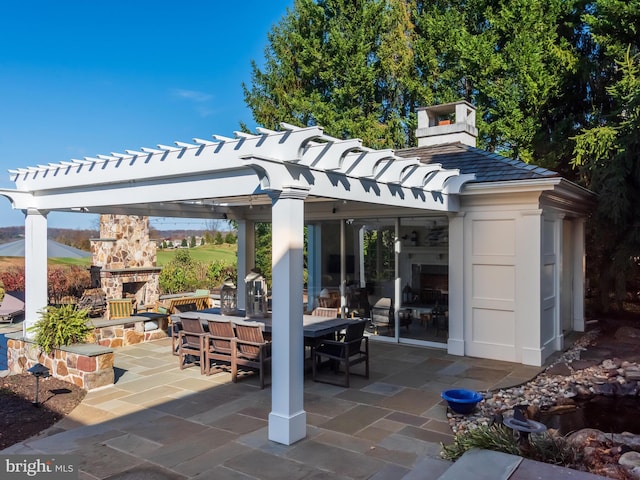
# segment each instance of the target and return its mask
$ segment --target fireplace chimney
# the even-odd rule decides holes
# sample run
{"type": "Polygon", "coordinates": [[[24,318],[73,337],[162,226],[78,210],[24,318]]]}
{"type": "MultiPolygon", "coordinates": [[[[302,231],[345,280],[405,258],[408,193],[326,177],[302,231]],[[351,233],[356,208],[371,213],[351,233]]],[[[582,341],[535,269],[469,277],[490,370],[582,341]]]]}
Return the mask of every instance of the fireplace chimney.
{"type": "Polygon", "coordinates": [[[475,147],[478,134],[476,126],[476,108],[465,100],[452,103],[425,107],[417,109],[418,127],[415,131],[419,146],[431,146],[458,142],[475,147]]]}

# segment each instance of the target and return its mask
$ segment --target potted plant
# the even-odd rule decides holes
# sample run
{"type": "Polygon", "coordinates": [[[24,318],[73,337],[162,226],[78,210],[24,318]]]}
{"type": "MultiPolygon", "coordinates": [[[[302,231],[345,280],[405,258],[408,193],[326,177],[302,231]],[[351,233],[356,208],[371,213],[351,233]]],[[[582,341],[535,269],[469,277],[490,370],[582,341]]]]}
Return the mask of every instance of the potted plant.
{"type": "Polygon", "coordinates": [[[29,330],[35,332],[35,341],[42,349],[45,353],[49,354],[54,349],[63,346],[67,346],[72,344],[85,342],[87,338],[93,329],[89,321],[88,309],[78,309],[73,303],[59,306],[48,306],[39,312],[40,318],[29,330]]]}

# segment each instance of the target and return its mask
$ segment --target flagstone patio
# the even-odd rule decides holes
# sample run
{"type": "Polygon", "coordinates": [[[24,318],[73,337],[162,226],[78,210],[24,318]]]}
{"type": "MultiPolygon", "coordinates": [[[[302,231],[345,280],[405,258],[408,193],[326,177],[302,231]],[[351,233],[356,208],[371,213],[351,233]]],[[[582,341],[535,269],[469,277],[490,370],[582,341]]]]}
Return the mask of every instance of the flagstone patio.
{"type": "Polygon", "coordinates": [[[352,388],[346,389],[305,380],[305,409],[307,413],[307,437],[289,447],[267,440],[268,417],[271,403],[271,388],[261,390],[256,376],[248,375],[233,385],[229,373],[223,372],[209,377],[200,375],[198,367],[180,371],[177,357],[170,354],[170,339],[121,348],[116,351],[116,384],[88,393],[81,405],[62,421],[38,437],[6,449],[1,453],[68,453],[80,456],[80,480],[145,478],[156,479],[361,479],[437,478],[452,465],[440,458],[440,444],[453,441],[447,418],[447,408],[440,396],[441,390],[453,387],[483,390],[522,383],[534,377],[541,369],[512,363],[452,356],[440,350],[372,342],[371,378],[352,377],[352,388]]]}

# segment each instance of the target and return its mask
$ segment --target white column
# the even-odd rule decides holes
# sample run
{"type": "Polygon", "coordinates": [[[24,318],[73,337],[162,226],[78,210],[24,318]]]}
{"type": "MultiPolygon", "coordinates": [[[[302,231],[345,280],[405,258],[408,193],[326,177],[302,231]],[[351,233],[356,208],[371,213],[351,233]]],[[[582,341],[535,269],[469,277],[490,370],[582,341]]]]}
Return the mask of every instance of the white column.
{"type": "Polygon", "coordinates": [[[322,226],[319,224],[309,224],[307,228],[308,245],[307,250],[308,257],[307,261],[308,267],[308,303],[307,308],[309,311],[316,307],[316,299],[319,295],[322,288],[322,280],[321,282],[322,268],[321,264],[322,256],[322,226]]]}
{"type": "Polygon", "coordinates": [[[563,272],[563,268],[565,264],[564,259],[565,252],[563,248],[564,240],[563,236],[564,232],[563,224],[565,216],[564,214],[558,214],[554,221],[554,251],[555,255],[554,286],[554,319],[553,317],[555,335],[553,348],[555,352],[564,350],[564,340],[562,316],[561,291],[563,276],[568,274],[568,272],[563,272]]]}
{"type": "Polygon", "coordinates": [[[572,230],[573,234],[573,272],[572,276],[573,286],[572,290],[573,302],[573,330],[580,332],[585,332],[584,306],[585,288],[585,223],[584,218],[577,218],[573,220],[573,226],[572,230]]]}
{"type": "Polygon", "coordinates": [[[464,287],[464,266],[465,262],[464,249],[465,242],[464,233],[464,222],[465,212],[449,215],[449,250],[448,254],[449,262],[449,284],[448,288],[449,294],[449,315],[448,319],[449,323],[449,331],[447,345],[448,354],[463,356],[465,355],[465,337],[464,326],[466,295],[464,287]]]}
{"type": "Polygon", "coordinates": [[[516,242],[517,246],[516,273],[516,348],[520,350],[516,354],[516,360],[526,365],[540,366],[544,362],[541,335],[541,316],[542,310],[541,291],[542,247],[542,210],[523,210],[517,222],[516,242]]]}
{"type": "Polygon", "coordinates": [[[366,287],[365,269],[364,248],[364,239],[365,227],[361,226],[358,230],[358,251],[359,273],[359,286],[362,288],[366,287]]]}
{"type": "Polygon", "coordinates": [[[269,439],[288,446],[306,436],[306,413],[303,406],[304,368],[303,315],[303,253],[304,231],[304,200],[308,194],[308,190],[294,187],[285,188],[273,201],[272,214],[272,342],[272,410],[269,416],[269,439]]]}
{"type": "Polygon", "coordinates": [[[27,330],[39,320],[39,312],[48,305],[47,244],[47,224],[46,213],[30,208],[25,215],[25,319],[23,323],[23,333],[25,337],[33,338],[35,334],[27,330]]]}
{"type": "Polygon", "coordinates": [[[400,270],[400,255],[401,251],[400,228],[400,219],[396,217],[394,228],[394,304],[394,313],[395,335],[396,341],[399,337],[400,326],[399,321],[399,311],[402,298],[402,290],[400,270]]]}
{"type": "Polygon", "coordinates": [[[255,222],[242,219],[238,221],[238,246],[237,250],[238,254],[237,269],[238,274],[237,283],[237,304],[239,309],[246,309],[246,288],[244,279],[251,269],[255,267],[255,222]]]}
{"type": "Polygon", "coordinates": [[[340,304],[341,316],[345,317],[346,299],[346,255],[345,220],[341,219],[340,222],[340,304]]]}

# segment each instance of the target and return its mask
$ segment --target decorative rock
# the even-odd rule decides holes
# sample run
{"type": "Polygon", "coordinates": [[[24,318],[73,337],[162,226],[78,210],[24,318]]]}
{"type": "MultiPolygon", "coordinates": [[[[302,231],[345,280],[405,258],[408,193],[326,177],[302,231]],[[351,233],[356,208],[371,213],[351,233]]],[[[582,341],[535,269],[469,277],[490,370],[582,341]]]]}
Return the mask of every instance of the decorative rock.
{"type": "Polygon", "coordinates": [[[599,430],[590,428],[586,428],[577,431],[567,436],[567,441],[573,445],[577,448],[584,448],[593,442],[604,443],[608,440],[607,435],[603,432],[599,430]]]}
{"type": "Polygon", "coordinates": [[[631,380],[635,381],[640,380],[640,369],[638,366],[634,365],[626,368],[623,368],[623,375],[626,380],[631,381],[631,380]]]}
{"type": "Polygon", "coordinates": [[[619,341],[628,342],[632,342],[634,343],[640,340],[640,329],[628,326],[624,326],[617,329],[615,333],[615,339],[619,341]]]}
{"type": "Polygon", "coordinates": [[[605,359],[602,363],[602,367],[606,370],[617,370],[618,367],[619,369],[620,364],[614,360],[610,359],[605,359]]]}
{"type": "Polygon", "coordinates": [[[572,374],[572,372],[568,365],[565,363],[560,363],[553,365],[544,372],[548,375],[555,375],[568,376],[572,374]]]}
{"type": "Polygon", "coordinates": [[[631,451],[625,453],[621,455],[618,461],[619,464],[633,468],[634,467],[640,467],[640,452],[631,451]]]}
{"type": "Polygon", "coordinates": [[[596,384],[592,387],[595,395],[611,396],[615,396],[615,392],[614,387],[612,383],[598,383],[600,384],[596,384]]]}

